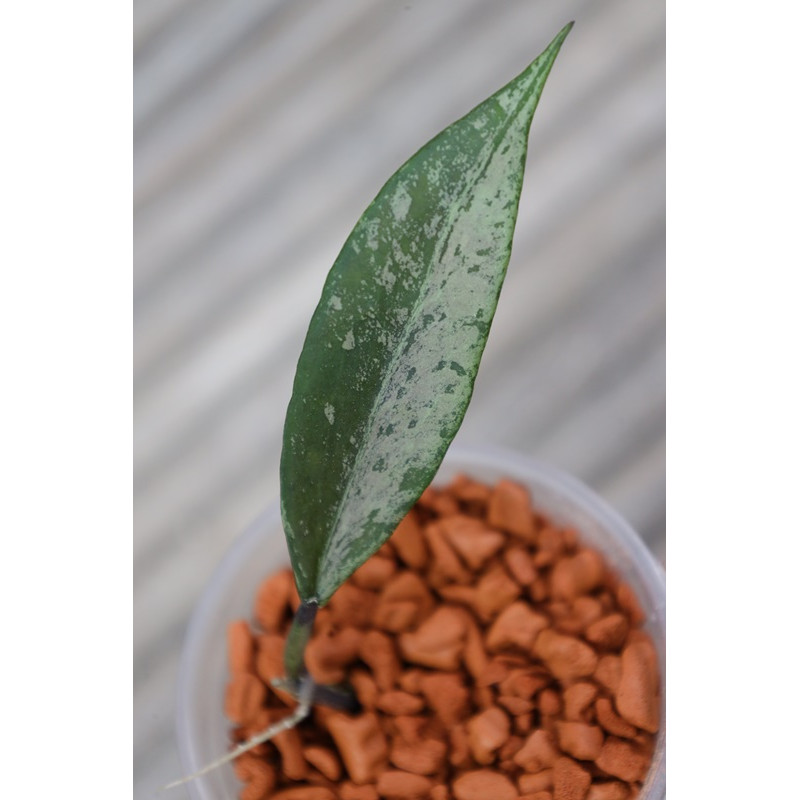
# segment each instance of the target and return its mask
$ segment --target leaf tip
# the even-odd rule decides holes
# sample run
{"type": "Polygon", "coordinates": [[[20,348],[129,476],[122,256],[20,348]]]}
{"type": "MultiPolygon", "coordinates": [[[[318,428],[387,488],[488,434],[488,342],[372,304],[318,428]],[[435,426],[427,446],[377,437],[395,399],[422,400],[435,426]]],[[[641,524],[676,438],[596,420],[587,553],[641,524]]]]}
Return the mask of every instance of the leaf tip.
{"type": "Polygon", "coordinates": [[[540,54],[526,69],[522,74],[531,77],[535,75],[541,76],[546,80],[553,66],[562,46],[564,41],[572,29],[575,23],[571,21],[562,28],[540,54]]]}
{"type": "Polygon", "coordinates": [[[553,39],[544,52],[550,54],[550,57],[554,59],[567,36],[575,25],[574,19],[566,24],[553,39]]]}

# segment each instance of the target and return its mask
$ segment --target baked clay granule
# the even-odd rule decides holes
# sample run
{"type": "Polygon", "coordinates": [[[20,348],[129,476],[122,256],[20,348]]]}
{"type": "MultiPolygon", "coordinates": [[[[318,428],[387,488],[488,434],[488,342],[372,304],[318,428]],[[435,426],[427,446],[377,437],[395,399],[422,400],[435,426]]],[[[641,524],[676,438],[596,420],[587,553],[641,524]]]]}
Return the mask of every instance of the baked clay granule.
{"type": "MultiPolygon", "coordinates": [[[[643,618],[631,589],[611,575],[598,552],[582,546],[575,531],[557,528],[532,508],[526,489],[506,479],[491,488],[462,476],[443,490],[428,489],[388,542],[337,591],[327,607],[320,610],[306,656],[307,667],[317,683],[350,683],[364,709],[355,716],[317,706],[309,719],[235,760],[235,771],[244,784],[240,800],[599,800],[635,799],[651,762],[660,709],[657,659],[651,640],[639,628],[643,618]]],[[[230,677],[225,712],[233,723],[232,742],[239,743],[290,713],[296,704],[288,695],[271,687],[271,679],[283,676],[283,648],[293,612],[299,601],[289,569],[265,579],[256,597],[254,629],[244,619],[229,624],[230,677]]]]}

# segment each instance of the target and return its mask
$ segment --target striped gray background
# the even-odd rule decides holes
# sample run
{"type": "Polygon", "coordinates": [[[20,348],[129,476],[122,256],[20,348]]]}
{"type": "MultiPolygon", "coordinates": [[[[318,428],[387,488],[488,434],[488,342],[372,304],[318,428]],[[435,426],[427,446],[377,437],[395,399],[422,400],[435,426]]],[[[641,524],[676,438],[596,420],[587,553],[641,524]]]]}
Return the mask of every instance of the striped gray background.
{"type": "Polygon", "coordinates": [[[503,446],[550,461],[583,479],[622,512],[663,561],[665,517],[664,374],[664,4],[622,0],[134,0],[135,460],[134,619],[134,794],[151,798],[159,786],[180,774],[173,734],[174,690],[178,657],[189,614],[216,563],[243,527],[276,496],[280,435],[297,357],[325,276],[349,230],[387,177],[424,142],[520,71],[569,19],[577,20],[548,82],[534,124],[513,257],[471,406],[457,441],[503,446]]]}

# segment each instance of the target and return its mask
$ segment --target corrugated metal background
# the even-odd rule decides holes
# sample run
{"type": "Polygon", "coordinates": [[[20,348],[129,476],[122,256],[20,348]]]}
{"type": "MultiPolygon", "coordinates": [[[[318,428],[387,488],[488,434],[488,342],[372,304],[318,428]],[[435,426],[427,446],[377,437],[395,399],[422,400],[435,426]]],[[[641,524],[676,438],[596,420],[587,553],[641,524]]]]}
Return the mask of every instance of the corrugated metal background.
{"type": "Polygon", "coordinates": [[[356,220],[388,176],[424,142],[519,72],[569,19],[577,20],[546,87],[534,125],[512,261],[472,403],[457,441],[506,446],[550,461],[583,479],[621,511],[663,560],[665,523],[664,410],[664,4],[621,0],[260,0],[134,0],[135,321],[134,760],[136,797],[145,798],[180,773],[173,736],[174,689],[178,657],[189,614],[216,563],[239,532],[276,494],[280,436],[297,356],[327,271],[356,220]]]}

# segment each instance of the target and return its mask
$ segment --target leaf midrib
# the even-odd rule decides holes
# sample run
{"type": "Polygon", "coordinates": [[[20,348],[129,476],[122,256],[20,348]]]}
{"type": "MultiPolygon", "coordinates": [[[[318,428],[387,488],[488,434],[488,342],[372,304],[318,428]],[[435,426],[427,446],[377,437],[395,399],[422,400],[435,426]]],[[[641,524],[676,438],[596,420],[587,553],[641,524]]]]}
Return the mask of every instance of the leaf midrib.
{"type": "MultiPolygon", "coordinates": [[[[460,211],[465,198],[483,176],[512,123],[529,99],[537,84],[535,77],[530,86],[493,140],[482,165],[472,181],[464,186],[458,197],[458,203],[452,203],[447,214],[448,227],[446,235],[438,240],[421,285],[424,285],[434,268],[438,266],[449,241],[450,236],[455,227],[453,219],[460,211]]],[[[365,451],[362,447],[356,457],[346,479],[345,486],[325,547],[318,560],[315,573],[315,583],[319,591],[319,580],[321,568],[326,559],[352,488],[354,475],[358,473],[365,451]]],[[[395,373],[395,366],[402,353],[402,347],[398,345],[385,370],[379,389],[373,397],[378,398],[384,394],[389,380],[395,373]]],[[[406,342],[411,329],[418,317],[428,295],[422,295],[415,303],[412,311],[403,326],[403,333],[397,344],[406,342]]],[[[365,429],[364,441],[371,439],[377,414],[378,404],[373,404],[365,429]]],[[[506,85],[489,99],[495,99],[509,87],[506,85]]],[[[462,120],[471,115],[472,110],[462,120]]],[[[443,131],[442,136],[448,131],[443,131]]]]}

